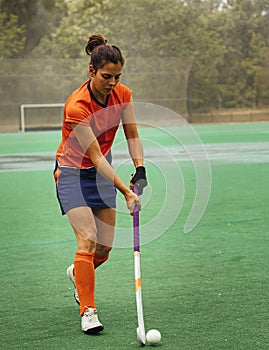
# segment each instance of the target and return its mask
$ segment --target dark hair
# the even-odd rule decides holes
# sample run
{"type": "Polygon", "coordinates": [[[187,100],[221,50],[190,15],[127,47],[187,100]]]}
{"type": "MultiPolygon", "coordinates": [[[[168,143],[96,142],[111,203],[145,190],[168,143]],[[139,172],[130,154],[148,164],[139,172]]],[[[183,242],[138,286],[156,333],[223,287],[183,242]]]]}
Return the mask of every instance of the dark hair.
{"type": "Polygon", "coordinates": [[[115,64],[119,62],[123,65],[125,60],[122,55],[121,51],[117,46],[113,45],[108,45],[106,40],[102,34],[95,34],[90,36],[87,44],[85,48],[86,53],[91,57],[90,64],[92,64],[95,71],[103,67],[107,63],[111,62],[115,64]]]}

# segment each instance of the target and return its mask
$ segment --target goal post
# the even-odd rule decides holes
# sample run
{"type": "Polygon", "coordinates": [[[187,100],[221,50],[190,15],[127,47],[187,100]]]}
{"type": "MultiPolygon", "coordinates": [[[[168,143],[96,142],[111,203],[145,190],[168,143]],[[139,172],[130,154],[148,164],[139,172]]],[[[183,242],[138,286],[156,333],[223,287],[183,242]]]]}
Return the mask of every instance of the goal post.
{"type": "MultiPolygon", "coordinates": [[[[59,108],[63,109],[64,105],[64,103],[50,103],[42,104],[38,103],[36,104],[21,104],[20,107],[20,120],[21,132],[23,133],[25,132],[27,128],[26,115],[26,110],[31,108],[32,112],[34,109],[44,109],[59,108]]],[[[48,129],[52,127],[60,126],[60,122],[58,121],[61,119],[54,118],[56,117],[50,118],[50,114],[46,113],[47,115],[46,120],[41,123],[42,118],[38,116],[38,115],[34,117],[35,121],[32,124],[32,128],[36,128],[48,129]]],[[[60,112],[62,113],[57,113],[57,116],[60,116],[62,121],[62,114],[64,113],[60,112]]],[[[29,125],[31,125],[31,122],[29,122],[29,125]]]]}

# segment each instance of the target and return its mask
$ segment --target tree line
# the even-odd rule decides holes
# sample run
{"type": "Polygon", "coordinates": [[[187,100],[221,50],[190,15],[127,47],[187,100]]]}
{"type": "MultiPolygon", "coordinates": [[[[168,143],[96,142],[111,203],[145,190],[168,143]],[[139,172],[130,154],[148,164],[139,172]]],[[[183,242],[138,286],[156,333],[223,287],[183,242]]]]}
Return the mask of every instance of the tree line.
{"type": "MultiPolygon", "coordinates": [[[[195,111],[219,108],[256,108],[269,106],[269,4],[267,0],[124,0],[0,0],[0,60],[15,58],[59,58],[72,59],[86,56],[83,49],[89,34],[100,32],[109,39],[109,43],[114,43],[121,47],[126,57],[146,58],[153,61],[157,59],[176,58],[180,61],[190,60],[192,63],[189,75],[188,90],[189,109],[195,111]]],[[[133,69],[138,71],[142,68],[138,64],[133,69]]],[[[174,79],[170,74],[166,79],[174,79]]],[[[171,69],[168,64],[167,71],[171,69]]]]}

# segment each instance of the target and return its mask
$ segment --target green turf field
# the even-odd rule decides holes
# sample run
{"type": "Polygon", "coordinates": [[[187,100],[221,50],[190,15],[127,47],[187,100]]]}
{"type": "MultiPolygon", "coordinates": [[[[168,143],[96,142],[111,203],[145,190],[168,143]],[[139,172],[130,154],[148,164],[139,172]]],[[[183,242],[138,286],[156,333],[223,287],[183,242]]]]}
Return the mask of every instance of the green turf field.
{"type": "MultiPolygon", "coordinates": [[[[184,180],[185,196],[179,215],[157,238],[142,246],[141,262],[142,268],[144,315],[146,329],[157,328],[163,336],[157,349],[180,350],[269,350],[269,344],[269,227],[268,201],[269,197],[268,175],[269,171],[269,123],[207,125],[194,127],[209,153],[211,173],[211,193],[207,208],[201,220],[190,234],[183,233],[183,228],[195,196],[195,172],[190,160],[176,161],[184,180]]],[[[65,217],[61,216],[56,199],[52,175],[53,165],[53,156],[60,139],[60,131],[17,134],[0,134],[1,225],[0,246],[0,349],[68,349],[72,350],[87,349],[139,349],[136,339],[137,320],[136,315],[132,248],[114,248],[109,261],[96,271],[96,300],[100,319],[106,328],[102,334],[88,337],[80,331],[79,310],[72,296],[73,290],[65,272],[67,267],[73,260],[76,248],[72,231],[65,217]]],[[[163,195],[159,168],[174,172],[173,164],[164,157],[159,162],[155,153],[154,161],[148,161],[147,166],[150,185],[142,200],[146,202],[141,213],[142,224],[155,219],[160,211],[164,212],[168,224],[174,201],[162,207],[163,195]]],[[[175,146],[170,134],[175,132],[174,128],[161,129],[145,128],[140,130],[141,138],[169,148],[175,146]]],[[[116,227],[129,229],[132,225],[131,217],[121,209],[116,227]]],[[[131,168],[129,163],[118,170],[127,182],[131,168]]],[[[117,140],[119,151],[123,148],[120,133],[117,140]]],[[[152,230],[158,232],[158,227],[152,222],[152,230]]],[[[148,224],[141,236],[148,234],[148,224]]]]}

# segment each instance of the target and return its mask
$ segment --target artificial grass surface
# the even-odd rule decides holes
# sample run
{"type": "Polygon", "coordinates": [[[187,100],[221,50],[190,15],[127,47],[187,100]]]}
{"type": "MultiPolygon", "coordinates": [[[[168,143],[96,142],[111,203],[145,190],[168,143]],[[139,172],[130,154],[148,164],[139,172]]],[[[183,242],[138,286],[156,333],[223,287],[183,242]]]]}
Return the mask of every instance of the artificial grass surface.
{"type": "MultiPolygon", "coordinates": [[[[190,127],[199,137],[203,143],[237,142],[257,142],[269,141],[269,123],[263,122],[258,123],[228,124],[198,125],[191,125],[190,127]]],[[[37,152],[55,152],[60,142],[61,136],[61,131],[41,131],[39,132],[13,133],[0,134],[0,154],[24,153],[37,152]]],[[[141,139],[159,143],[164,146],[169,145],[174,142],[173,135],[184,135],[184,131],[177,132],[180,130],[184,130],[184,127],[179,127],[160,127],[152,128],[148,127],[140,129],[140,133],[141,139]]],[[[119,143],[124,139],[123,132],[119,131],[116,137],[115,143],[119,143]]]]}
{"type": "MultiPolygon", "coordinates": [[[[269,310],[268,303],[269,295],[268,278],[269,266],[268,203],[269,191],[267,183],[269,163],[245,164],[211,162],[212,190],[207,209],[199,225],[189,234],[183,234],[183,227],[193,200],[194,174],[189,163],[182,164],[185,185],[188,190],[181,213],[164,234],[157,239],[143,246],[141,254],[145,329],[158,328],[163,335],[158,349],[203,350],[216,349],[265,350],[269,348],[269,310]]],[[[1,316],[0,321],[1,349],[138,349],[135,332],[137,326],[133,278],[133,248],[114,248],[109,261],[96,272],[96,299],[100,320],[104,323],[105,331],[97,336],[86,336],[80,330],[80,321],[78,308],[72,296],[73,289],[65,273],[66,267],[72,262],[76,247],[72,231],[65,217],[61,216],[55,196],[55,191],[51,171],[0,172],[1,194],[0,277],[0,296],[1,316]]],[[[154,214],[159,205],[157,194],[154,201],[141,212],[141,221],[154,214]]],[[[120,212],[118,220],[119,224],[132,225],[131,217],[120,212]]],[[[214,126],[204,127],[200,138],[215,135],[214,126]]],[[[239,134],[244,133],[237,124],[239,134]]],[[[40,147],[40,151],[46,151],[45,146],[40,147]]],[[[22,145],[25,152],[28,146],[22,145]]],[[[41,144],[42,132],[39,136],[41,144]]],[[[50,140],[47,133],[45,139],[50,140]]]]}

